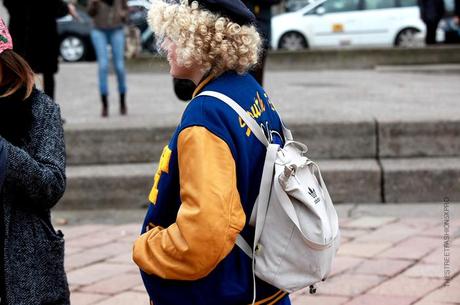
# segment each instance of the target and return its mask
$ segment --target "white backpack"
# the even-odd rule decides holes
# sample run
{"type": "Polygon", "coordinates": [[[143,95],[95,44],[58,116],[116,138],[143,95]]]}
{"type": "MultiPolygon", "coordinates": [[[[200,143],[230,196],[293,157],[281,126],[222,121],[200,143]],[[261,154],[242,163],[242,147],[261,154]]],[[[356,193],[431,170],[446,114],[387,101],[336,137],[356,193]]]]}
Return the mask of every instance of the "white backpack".
{"type": "Polygon", "coordinates": [[[253,133],[267,148],[267,152],[264,165],[259,194],[253,209],[250,222],[255,228],[255,237],[253,248],[239,235],[237,239],[237,245],[249,256],[253,259],[254,287],[254,302],[256,297],[255,284],[255,276],[286,292],[294,292],[303,288],[310,286],[310,292],[314,294],[314,284],[325,279],[331,271],[331,265],[339,246],[340,237],[337,214],[322,177],[318,166],[304,155],[308,150],[304,144],[293,141],[291,132],[283,125],[283,131],[286,141],[282,149],[279,145],[269,143],[262,128],[258,124],[242,107],[226,95],[212,91],[205,91],[199,95],[214,97],[224,102],[236,111],[253,133]]]}

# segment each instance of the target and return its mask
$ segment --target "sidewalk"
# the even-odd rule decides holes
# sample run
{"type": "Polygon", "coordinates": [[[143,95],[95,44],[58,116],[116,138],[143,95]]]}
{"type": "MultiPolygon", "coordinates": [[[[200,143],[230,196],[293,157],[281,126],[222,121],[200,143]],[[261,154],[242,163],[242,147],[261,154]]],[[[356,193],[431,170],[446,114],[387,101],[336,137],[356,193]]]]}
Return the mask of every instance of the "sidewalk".
{"type": "MultiPolygon", "coordinates": [[[[334,264],[332,276],[324,283],[318,286],[317,295],[309,295],[307,290],[291,295],[292,303],[296,305],[337,305],[341,304],[354,305],[445,305],[460,304],[460,219],[458,215],[458,204],[451,203],[449,224],[448,228],[450,240],[449,249],[443,246],[444,229],[443,222],[442,203],[432,205],[371,205],[338,206],[342,233],[342,244],[334,264]],[[445,286],[444,271],[449,270],[451,277],[449,285],[445,286]],[[446,249],[450,255],[444,255],[446,249]],[[445,259],[449,265],[444,266],[445,259]]],[[[57,226],[64,231],[66,242],[66,267],[72,292],[71,299],[73,305],[105,304],[116,305],[134,305],[149,304],[137,267],[131,262],[131,250],[133,241],[139,232],[140,222],[132,223],[144,213],[140,210],[126,211],[126,215],[119,211],[116,218],[111,220],[118,225],[107,223],[113,215],[107,213],[105,219],[97,220],[97,212],[84,212],[78,216],[86,222],[93,222],[75,225],[75,220],[69,218],[70,212],[57,212],[54,220],[61,223],[64,218],[69,219],[69,225],[57,226]],[[92,213],[96,219],[85,218],[92,213]]]]}
{"type": "MultiPolygon", "coordinates": [[[[286,122],[357,122],[378,120],[379,122],[396,121],[434,121],[439,120],[448,121],[460,119],[459,103],[460,87],[455,85],[460,83],[460,65],[438,66],[381,67],[375,70],[297,71],[286,72],[280,71],[266,71],[265,89],[286,122]]],[[[176,126],[186,105],[178,101],[173,92],[171,76],[167,73],[129,73],[127,101],[129,114],[125,117],[118,114],[118,99],[114,74],[110,76],[110,116],[106,119],[100,118],[100,101],[97,82],[97,63],[60,64],[60,71],[56,77],[56,101],[60,104],[62,112],[67,122],[65,127],[78,126],[103,126],[107,127],[140,126],[176,126]]]]}

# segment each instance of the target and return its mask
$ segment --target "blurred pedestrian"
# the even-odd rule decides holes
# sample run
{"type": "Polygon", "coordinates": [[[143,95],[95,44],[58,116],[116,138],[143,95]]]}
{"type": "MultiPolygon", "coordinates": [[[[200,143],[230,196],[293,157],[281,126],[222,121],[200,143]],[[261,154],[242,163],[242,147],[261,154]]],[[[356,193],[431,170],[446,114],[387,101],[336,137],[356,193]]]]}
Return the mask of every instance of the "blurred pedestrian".
{"type": "MultiPolygon", "coordinates": [[[[149,22],[162,48],[166,51],[172,77],[191,80],[196,87],[192,100],[182,115],[182,119],[168,145],[164,149],[149,198],[150,203],[142,228],[142,235],[136,240],[133,252],[133,259],[142,271],[142,276],[153,305],[232,305],[251,304],[254,294],[252,260],[235,243],[239,233],[250,241],[254,236],[254,228],[248,222],[258,194],[266,152],[265,147],[235,112],[221,101],[209,96],[200,96],[204,91],[211,90],[228,96],[247,111],[272,137],[274,143],[281,144],[283,140],[281,121],[263,88],[247,71],[257,63],[262,40],[254,25],[255,17],[240,0],[183,0],[177,3],[166,0],[154,0],[149,13],[149,22]]],[[[290,301],[287,293],[257,278],[256,283],[256,304],[289,305],[290,301]]]]}
{"type": "Polygon", "coordinates": [[[49,0],[45,1],[27,0],[4,0],[4,5],[8,12],[10,17],[9,26],[10,31],[15,40],[15,52],[21,55],[28,63],[36,74],[43,74],[43,84],[44,92],[53,99],[55,94],[55,83],[54,74],[58,72],[59,40],[58,35],[56,18],[70,14],[77,18],[79,18],[74,5],[60,0],[49,0]]]}
{"type": "MultiPolygon", "coordinates": [[[[69,304],[69,290],[64,267],[64,242],[62,233],[53,229],[50,218],[50,210],[58,201],[65,191],[65,154],[63,132],[59,107],[46,95],[34,87],[34,72],[21,56],[14,52],[11,38],[2,20],[0,26],[0,192],[0,272],[0,303],[12,305],[20,304],[35,305],[54,304],[64,305],[69,304]]],[[[47,45],[36,45],[35,50],[46,49],[47,45]]]]}
{"type": "Polygon", "coordinates": [[[129,59],[135,58],[139,56],[142,50],[141,41],[141,33],[138,27],[132,24],[131,24],[126,27],[125,31],[126,39],[126,44],[125,57],[129,59]]]}
{"type": "Polygon", "coordinates": [[[127,90],[124,58],[125,46],[125,36],[124,27],[126,23],[128,11],[127,0],[89,0],[88,5],[88,14],[93,17],[94,24],[94,28],[91,33],[92,40],[96,53],[99,69],[99,88],[102,105],[101,117],[108,117],[109,113],[108,97],[109,93],[108,86],[109,59],[108,46],[111,46],[113,62],[118,82],[118,87],[120,108],[119,110],[121,115],[127,115],[126,94],[127,90]]]}
{"type": "Polygon", "coordinates": [[[455,16],[454,19],[455,17],[455,21],[460,27],[460,0],[455,0],[455,8],[454,12],[455,16]]]}
{"type": "Polygon", "coordinates": [[[426,26],[426,34],[425,43],[428,45],[432,45],[436,44],[436,36],[437,30],[439,23],[445,14],[445,7],[444,0],[418,0],[418,4],[420,9],[420,14],[421,18],[426,26]]]}
{"type": "Polygon", "coordinates": [[[264,71],[267,54],[270,47],[271,35],[271,28],[272,6],[280,3],[282,0],[245,0],[243,1],[246,5],[254,14],[256,18],[256,22],[257,28],[263,40],[262,51],[260,55],[259,63],[253,68],[250,72],[259,83],[259,84],[263,86],[264,75],[264,71]]]}

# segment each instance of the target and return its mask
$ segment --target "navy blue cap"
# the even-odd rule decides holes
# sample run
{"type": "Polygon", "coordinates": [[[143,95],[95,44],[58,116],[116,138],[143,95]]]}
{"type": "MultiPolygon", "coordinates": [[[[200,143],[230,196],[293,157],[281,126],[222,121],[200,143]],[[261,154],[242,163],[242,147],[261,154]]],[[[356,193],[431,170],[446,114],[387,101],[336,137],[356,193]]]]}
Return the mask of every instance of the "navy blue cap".
{"type": "Polygon", "coordinates": [[[249,25],[255,23],[256,19],[254,15],[245,5],[242,1],[238,0],[189,0],[189,5],[194,1],[198,2],[200,8],[206,9],[213,13],[215,13],[228,18],[232,21],[240,25],[249,25]]]}

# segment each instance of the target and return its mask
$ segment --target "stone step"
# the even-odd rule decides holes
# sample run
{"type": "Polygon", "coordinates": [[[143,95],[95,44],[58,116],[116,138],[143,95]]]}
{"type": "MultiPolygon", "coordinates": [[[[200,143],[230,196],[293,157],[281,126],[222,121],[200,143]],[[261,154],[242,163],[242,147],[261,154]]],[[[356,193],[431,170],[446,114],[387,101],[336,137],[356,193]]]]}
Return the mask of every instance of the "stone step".
{"type": "MultiPolygon", "coordinates": [[[[379,161],[372,159],[334,160],[323,160],[319,162],[322,172],[330,193],[335,203],[347,202],[352,203],[411,202],[440,202],[447,197],[451,202],[460,201],[460,158],[423,158],[421,159],[383,159],[379,161]]],[[[68,166],[67,175],[68,179],[67,190],[57,209],[71,210],[76,209],[116,209],[120,208],[127,209],[145,208],[148,204],[147,196],[153,183],[153,177],[156,170],[156,163],[142,163],[138,164],[112,165],[68,166]]]]}
{"type": "MultiPolygon", "coordinates": [[[[374,158],[453,157],[460,157],[460,121],[456,120],[448,121],[444,120],[440,121],[432,120],[411,122],[405,121],[386,121],[378,122],[374,120],[367,121],[303,123],[288,120],[287,123],[293,132],[295,139],[307,144],[309,148],[309,156],[314,159],[353,159],[374,158]]],[[[158,160],[162,150],[175,130],[175,126],[127,126],[111,126],[97,125],[89,126],[66,124],[65,130],[68,164],[73,165],[136,163],[154,162],[158,160]]]]}
{"type": "MultiPolygon", "coordinates": [[[[59,209],[89,209],[112,208],[142,208],[148,204],[147,198],[153,183],[153,178],[157,167],[156,163],[144,163],[140,164],[110,165],[69,166],[67,170],[67,190],[59,205],[59,209]]],[[[320,162],[324,179],[327,181],[329,190],[336,202],[381,202],[381,180],[380,169],[376,161],[363,159],[363,160],[342,161],[334,160],[320,162]]]]}
{"type": "MultiPolygon", "coordinates": [[[[266,70],[281,70],[285,71],[308,70],[343,69],[370,69],[381,66],[394,65],[439,65],[460,63],[460,54],[458,46],[444,46],[432,48],[389,48],[335,49],[303,50],[295,52],[289,51],[272,51],[268,53],[266,70]]],[[[165,72],[169,71],[169,66],[165,57],[144,55],[137,58],[127,61],[127,69],[131,72],[165,72]]]]}
{"type": "Polygon", "coordinates": [[[106,128],[100,125],[92,126],[71,125],[65,126],[65,136],[67,159],[67,163],[71,165],[98,164],[140,163],[158,161],[164,146],[168,143],[170,137],[174,131],[174,127],[139,127],[135,126],[106,128]]]}
{"type": "Polygon", "coordinates": [[[460,121],[456,120],[439,120],[435,121],[429,120],[424,121],[398,122],[391,121],[389,122],[378,122],[376,128],[378,131],[378,156],[384,158],[389,157],[393,158],[410,157],[460,157],[460,121]]]}
{"type": "Polygon", "coordinates": [[[383,170],[383,191],[384,201],[389,202],[437,202],[442,203],[443,201],[454,202],[460,200],[460,158],[415,158],[413,159],[383,159],[381,162],[383,170]]]}

